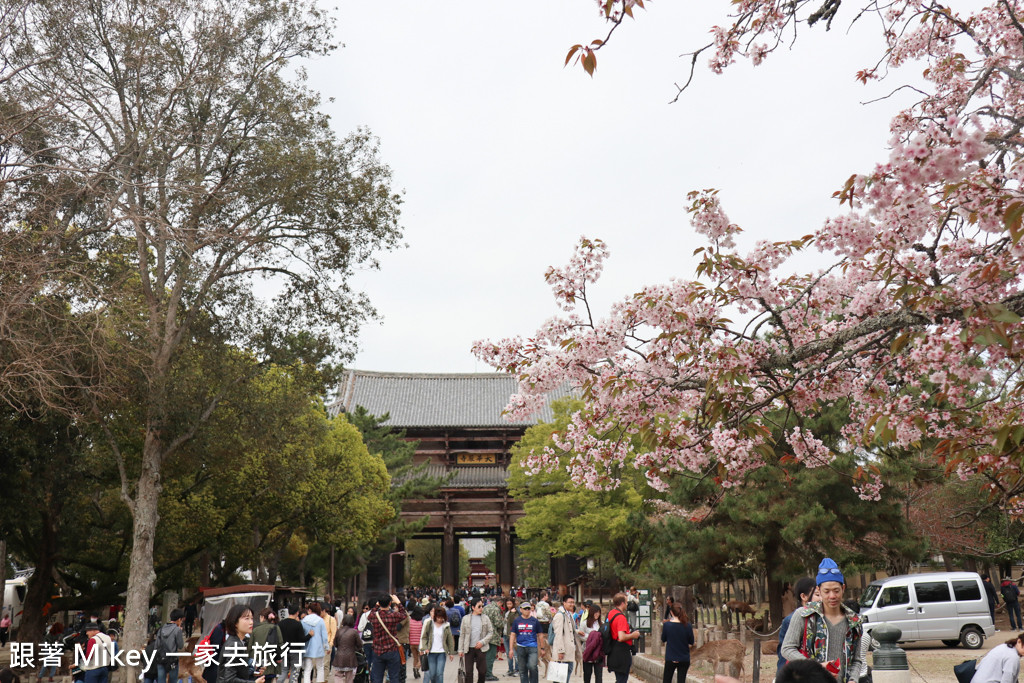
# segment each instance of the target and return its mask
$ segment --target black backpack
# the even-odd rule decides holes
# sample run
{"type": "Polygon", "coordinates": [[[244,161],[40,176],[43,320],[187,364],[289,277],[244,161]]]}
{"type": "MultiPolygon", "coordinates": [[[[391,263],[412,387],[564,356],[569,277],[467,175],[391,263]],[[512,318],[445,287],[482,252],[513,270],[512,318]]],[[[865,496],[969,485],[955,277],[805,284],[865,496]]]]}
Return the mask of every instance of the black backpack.
{"type": "Polygon", "coordinates": [[[175,648],[174,633],[174,628],[168,628],[166,624],[156,633],[155,644],[156,655],[152,663],[159,665],[166,665],[171,659],[168,655],[175,648]]]}
{"type": "MultiPolygon", "coordinates": [[[[602,651],[605,656],[607,656],[611,654],[614,641],[612,636],[612,632],[611,628],[614,618],[610,612],[608,617],[601,626],[602,651]]],[[[616,615],[624,616],[620,611],[616,610],[615,609],[616,615]]]]}

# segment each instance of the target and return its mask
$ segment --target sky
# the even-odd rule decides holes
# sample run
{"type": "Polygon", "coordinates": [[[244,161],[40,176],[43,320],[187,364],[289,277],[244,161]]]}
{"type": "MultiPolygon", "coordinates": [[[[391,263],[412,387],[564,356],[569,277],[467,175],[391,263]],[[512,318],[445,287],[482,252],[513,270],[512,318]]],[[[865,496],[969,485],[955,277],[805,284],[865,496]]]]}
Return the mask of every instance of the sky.
{"type": "MultiPolygon", "coordinates": [[[[686,194],[693,189],[717,188],[729,218],[742,227],[741,252],[760,239],[779,240],[804,236],[841,211],[832,195],[852,173],[868,171],[887,156],[888,120],[907,101],[904,93],[867,105],[890,92],[897,83],[861,85],[853,75],[875,64],[883,51],[877,24],[866,18],[851,25],[854,7],[843,5],[831,31],[807,27],[758,68],[742,61],[716,76],[701,56],[692,86],[673,105],[669,102],[689,73],[689,58],[682,55],[709,42],[709,27],[726,20],[728,0],[653,0],[617,31],[599,54],[595,77],[563,64],[569,46],[604,36],[606,29],[593,0],[547,0],[541,3],[504,3],[470,0],[433,3],[422,0],[342,0],[336,7],[338,51],[309,65],[310,86],[324,95],[324,108],[341,136],[363,125],[379,137],[381,157],[392,168],[394,187],[403,193],[404,248],[380,256],[381,269],[359,272],[352,285],[368,294],[381,319],[363,326],[353,369],[410,372],[490,372],[470,353],[473,341],[531,334],[558,310],[542,277],[547,267],[567,263],[581,235],[606,241],[611,254],[600,282],[592,290],[597,311],[646,285],[695,276],[694,248],[704,245],[688,223],[686,194]]],[[[813,252],[794,266],[814,270],[825,258],[813,252]]]]}

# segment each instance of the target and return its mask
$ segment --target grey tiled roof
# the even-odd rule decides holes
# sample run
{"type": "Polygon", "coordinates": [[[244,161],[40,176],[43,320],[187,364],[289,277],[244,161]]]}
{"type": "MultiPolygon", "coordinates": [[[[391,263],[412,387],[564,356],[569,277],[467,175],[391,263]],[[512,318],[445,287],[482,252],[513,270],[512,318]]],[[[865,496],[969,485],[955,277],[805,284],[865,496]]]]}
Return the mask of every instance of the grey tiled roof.
{"type": "MultiPolygon", "coordinates": [[[[374,415],[390,414],[390,419],[385,425],[398,428],[419,427],[494,427],[527,426],[554,419],[549,405],[545,405],[534,420],[523,422],[507,422],[501,414],[511,395],[517,392],[517,380],[511,375],[494,373],[466,374],[393,373],[349,370],[345,375],[336,400],[328,408],[332,417],[342,411],[350,411],[361,405],[374,415]]],[[[548,396],[550,401],[572,393],[567,389],[561,389],[548,396]]]]}
{"type": "Polygon", "coordinates": [[[454,473],[452,479],[440,488],[503,488],[507,486],[508,473],[504,466],[479,466],[457,467],[447,470],[445,465],[434,464],[425,467],[425,474],[431,477],[438,478],[454,473]]]}

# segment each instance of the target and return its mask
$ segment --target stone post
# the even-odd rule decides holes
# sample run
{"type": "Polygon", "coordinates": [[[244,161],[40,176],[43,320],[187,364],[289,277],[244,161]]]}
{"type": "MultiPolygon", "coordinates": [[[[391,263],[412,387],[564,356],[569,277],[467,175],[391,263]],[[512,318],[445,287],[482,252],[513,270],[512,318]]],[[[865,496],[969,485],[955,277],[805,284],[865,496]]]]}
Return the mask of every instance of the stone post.
{"type": "Polygon", "coordinates": [[[879,647],[873,652],[873,661],[872,678],[875,683],[910,683],[911,677],[906,653],[896,645],[902,634],[900,629],[890,624],[881,624],[873,628],[870,634],[865,633],[864,637],[872,637],[880,643],[879,647]]]}

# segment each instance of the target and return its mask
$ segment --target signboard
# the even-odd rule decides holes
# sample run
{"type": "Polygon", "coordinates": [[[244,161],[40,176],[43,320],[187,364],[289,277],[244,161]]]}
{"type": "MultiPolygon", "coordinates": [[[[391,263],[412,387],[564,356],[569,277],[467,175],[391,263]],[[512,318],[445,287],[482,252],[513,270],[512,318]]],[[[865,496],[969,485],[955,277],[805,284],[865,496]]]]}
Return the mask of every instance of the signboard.
{"type": "Polygon", "coordinates": [[[496,464],[496,456],[492,453],[456,453],[456,465],[473,464],[487,464],[491,465],[496,464]]]}
{"type": "Polygon", "coordinates": [[[650,634],[652,631],[652,598],[650,589],[638,589],[638,622],[637,626],[639,631],[644,634],[650,634]]]}

